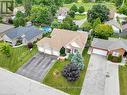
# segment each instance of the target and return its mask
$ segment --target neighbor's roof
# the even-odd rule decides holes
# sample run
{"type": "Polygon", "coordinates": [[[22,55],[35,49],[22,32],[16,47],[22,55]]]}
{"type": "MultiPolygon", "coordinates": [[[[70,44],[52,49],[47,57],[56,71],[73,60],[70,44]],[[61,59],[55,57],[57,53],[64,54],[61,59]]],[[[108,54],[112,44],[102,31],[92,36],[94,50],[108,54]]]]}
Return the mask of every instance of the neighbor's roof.
{"type": "Polygon", "coordinates": [[[85,45],[87,41],[88,35],[88,33],[86,32],[79,32],[67,30],[59,29],[54,29],[51,34],[51,38],[46,38],[46,37],[42,39],[38,42],[37,43],[38,46],[47,47],[52,48],[56,50],[60,50],[62,46],[66,46],[71,44],[72,43],[76,43],[80,48],[84,48],[85,45]]]}
{"type": "Polygon", "coordinates": [[[93,47],[107,50],[113,50],[122,48],[126,50],[127,50],[127,40],[119,39],[112,39],[106,40],[102,39],[94,38],[91,45],[93,47]]]}
{"type": "Polygon", "coordinates": [[[65,7],[60,7],[57,13],[58,17],[60,15],[61,16],[65,16],[66,14],[69,10],[69,8],[65,7]]]}
{"type": "Polygon", "coordinates": [[[1,24],[0,25],[0,34],[1,34],[5,32],[10,29],[14,28],[14,26],[13,25],[1,24]]]}
{"type": "Polygon", "coordinates": [[[18,6],[20,7],[15,7],[13,11],[13,15],[16,15],[17,12],[20,11],[23,13],[25,13],[25,9],[24,6],[18,6]]]}
{"type": "Polygon", "coordinates": [[[15,73],[13,73],[4,69],[0,68],[0,95],[69,95],[61,91],[45,85],[30,79],[24,77],[15,73]]]}
{"type": "Polygon", "coordinates": [[[43,31],[42,31],[38,29],[33,26],[30,26],[26,27],[20,27],[9,30],[6,34],[10,39],[14,39],[20,37],[24,35],[24,36],[28,41],[41,34],[42,34],[43,31]]]}
{"type": "Polygon", "coordinates": [[[120,29],[121,29],[121,25],[115,20],[110,20],[106,22],[108,24],[112,26],[112,25],[120,29]]]}
{"type": "Polygon", "coordinates": [[[123,31],[126,31],[127,29],[127,23],[123,25],[122,26],[123,31]]]}

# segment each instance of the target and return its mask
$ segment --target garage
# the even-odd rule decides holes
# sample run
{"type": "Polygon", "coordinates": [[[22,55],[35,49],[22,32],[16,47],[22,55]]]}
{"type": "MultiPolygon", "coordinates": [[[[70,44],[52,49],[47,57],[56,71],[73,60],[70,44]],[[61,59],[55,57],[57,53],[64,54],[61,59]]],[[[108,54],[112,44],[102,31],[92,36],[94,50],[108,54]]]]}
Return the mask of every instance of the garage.
{"type": "Polygon", "coordinates": [[[51,49],[44,49],[44,53],[48,54],[52,54],[52,53],[51,49]]]}
{"type": "Polygon", "coordinates": [[[44,48],[38,46],[38,51],[43,52],[44,52],[44,48]]]}
{"type": "Polygon", "coordinates": [[[101,55],[106,56],[107,55],[107,51],[106,50],[96,49],[94,47],[92,53],[101,55]]]}
{"type": "Polygon", "coordinates": [[[46,49],[42,47],[38,47],[38,51],[43,52],[47,54],[58,56],[59,56],[59,51],[53,50],[49,48],[46,49]]]}

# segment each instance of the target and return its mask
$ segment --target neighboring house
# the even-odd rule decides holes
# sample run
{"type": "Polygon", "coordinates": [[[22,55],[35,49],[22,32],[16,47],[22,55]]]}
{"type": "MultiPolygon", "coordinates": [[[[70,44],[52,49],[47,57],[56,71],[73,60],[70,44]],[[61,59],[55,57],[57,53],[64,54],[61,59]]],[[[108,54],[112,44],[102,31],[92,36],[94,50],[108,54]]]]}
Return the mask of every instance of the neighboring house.
{"type": "Polygon", "coordinates": [[[119,33],[122,32],[122,28],[120,24],[119,24],[117,20],[110,20],[106,22],[106,24],[111,25],[113,29],[113,30],[115,33],[119,33]]]}
{"type": "Polygon", "coordinates": [[[22,6],[18,7],[15,7],[13,11],[13,15],[15,16],[18,11],[22,11],[20,12],[25,13],[25,8],[22,6]]]}
{"type": "Polygon", "coordinates": [[[62,22],[63,20],[64,19],[65,19],[68,13],[69,9],[69,8],[64,7],[60,7],[58,11],[57,12],[56,16],[58,20],[58,22],[62,22]]]}
{"type": "Polygon", "coordinates": [[[112,54],[114,56],[119,56],[120,55],[125,56],[127,54],[126,50],[127,52],[127,40],[112,38],[111,38],[108,40],[101,39],[95,38],[94,38],[91,45],[92,48],[91,53],[97,54],[101,55],[106,56],[110,54],[112,54]]]}
{"type": "Polygon", "coordinates": [[[114,19],[116,11],[116,9],[110,9],[108,17],[109,17],[109,20],[114,19]]]}
{"type": "Polygon", "coordinates": [[[68,53],[73,52],[73,53],[77,51],[77,50],[81,53],[82,53],[86,43],[87,42],[88,34],[87,32],[79,32],[67,30],[59,29],[54,29],[51,34],[51,38],[48,38],[46,37],[37,42],[38,49],[41,53],[42,52],[49,54],[58,56],[60,55],[59,52],[62,47],[64,47],[66,50],[67,55],[68,53]]]}
{"type": "Polygon", "coordinates": [[[127,23],[122,25],[122,30],[126,32],[127,30],[127,23]]]}
{"type": "Polygon", "coordinates": [[[2,40],[2,36],[9,30],[13,28],[14,28],[14,26],[5,24],[0,24],[0,40],[2,40]]]}
{"type": "Polygon", "coordinates": [[[42,33],[44,32],[32,26],[28,26],[30,27],[20,27],[9,30],[3,37],[3,40],[7,42],[11,43],[11,45],[15,46],[19,40],[22,44],[24,44],[25,45],[31,42],[32,44],[32,42],[37,41],[37,39],[43,38],[42,37],[42,33]]]}

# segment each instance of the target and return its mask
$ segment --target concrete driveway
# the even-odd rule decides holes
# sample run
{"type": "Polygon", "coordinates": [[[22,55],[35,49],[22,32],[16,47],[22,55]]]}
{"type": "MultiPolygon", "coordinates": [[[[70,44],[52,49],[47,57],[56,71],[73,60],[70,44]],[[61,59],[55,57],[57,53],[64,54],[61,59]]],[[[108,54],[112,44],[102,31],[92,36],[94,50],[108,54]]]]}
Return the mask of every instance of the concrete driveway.
{"type": "Polygon", "coordinates": [[[106,57],[100,55],[92,54],[91,53],[91,57],[90,60],[86,74],[83,85],[81,92],[81,94],[79,95],[120,95],[119,82],[118,67],[119,66],[114,63],[107,61],[106,57]]]}
{"type": "Polygon", "coordinates": [[[89,63],[85,78],[81,93],[81,95],[104,95],[105,79],[106,63],[107,61],[105,57],[100,55],[92,54],[91,53],[90,63],[89,63]]]}
{"type": "Polygon", "coordinates": [[[41,81],[45,76],[46,74],[52,66],[53,64],[53,60],[56,60],[57,57],[49,55],[43,53],[39,53],[32,58],[25,64],[20,68],[19,69],[16,73],[17,73],[24,76],[37,81],[41,81]]]}

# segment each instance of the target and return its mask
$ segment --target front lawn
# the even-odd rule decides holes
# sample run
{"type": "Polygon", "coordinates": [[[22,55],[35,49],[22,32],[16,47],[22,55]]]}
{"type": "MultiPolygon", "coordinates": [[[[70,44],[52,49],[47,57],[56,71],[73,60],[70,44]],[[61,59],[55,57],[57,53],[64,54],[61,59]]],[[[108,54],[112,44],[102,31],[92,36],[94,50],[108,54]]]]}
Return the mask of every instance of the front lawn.
{"type": "Polygon", "coordinates": [[[84,14],[76,14],[74,20],[81,20],[86,18],[86,15],[84,14]]]}
{"type": "Polygon", "coordinates": [[[34,47],[31,52],[26,46],[22,46],[24,47],[14,48],[10,47],[11,56],[9,57],[7,57],[4,53],[3,55],[0,51],[0,67],[7,69],[10,71],[15,72],[17,71],[17,69],[30,59],[32,56],[36,54],[37,50],[37,49],[34,45],[34,47]]]}
{"type": "Polygon", "coordinates": [[[73,82],[69,82],[61,75],[61,71],[62,71],[65,65],[69,63],[69,61],[65,60],[67,61],[57,61],[46,76],[43,81],[43,83],[52,87],[56,88],[72,95],[79,95],[81,90],[85,75],[89,61],[90,55],[87,54],[88,49],[85,49],[83,53],[85,68],[84,70],[80,72],[80,77],[77,81],[73,82]],[[59,74],[56,76],[53,74],[57,71],[59,74]]]}
{"type": "Polygon", "coordinates": [[[119,67],[119,71],[120,83],[120,95],[127,95],[127,65],[123,67],[121,67],[123,66],[119,67]]]}

